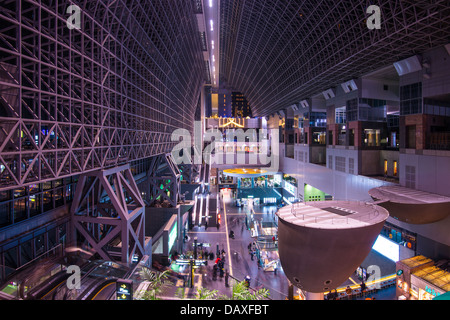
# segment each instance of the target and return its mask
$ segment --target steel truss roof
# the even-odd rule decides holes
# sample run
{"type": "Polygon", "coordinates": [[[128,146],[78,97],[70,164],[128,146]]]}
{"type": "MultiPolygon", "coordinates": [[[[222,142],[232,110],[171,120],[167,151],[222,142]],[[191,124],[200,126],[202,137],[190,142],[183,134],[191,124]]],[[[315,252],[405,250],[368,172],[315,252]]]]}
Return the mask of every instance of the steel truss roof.
{"type": "Polygon", "coordinates": [[[148,0],[144,1],[110,0],[41,1],[27,0],[5,0],[0,5],[0,163],[3,167],[0,174],[0,189],[7,189],[82,173],[160,154],[170,152],[177,142],[170,141],[174,129],[183,128],[193,132],[194,118],[204,77],[204,63],[193,1],[148,0]],[[69,29],[66,23],[71,14],[66,12],[70,4],[79,6],[81,13],[81,29],[69,29]]]}
{"type": "Polygon", "coordinates": [[[343,82],[360,76],[394,62],[450,42],[450,2],[446,0],[434,0],[430,1],[418,0],[384,1],[380,2],[347,0],[336,1],[240,0],[221,0],[221,51],[220,58],[221,82],[243,92],[251,103],[253,115],[266,116],[343,82]],[[365,12],[371,4],[378,4],[381,10],[381,30],[369,29],[365,20],[372,15],[365,12]]]}

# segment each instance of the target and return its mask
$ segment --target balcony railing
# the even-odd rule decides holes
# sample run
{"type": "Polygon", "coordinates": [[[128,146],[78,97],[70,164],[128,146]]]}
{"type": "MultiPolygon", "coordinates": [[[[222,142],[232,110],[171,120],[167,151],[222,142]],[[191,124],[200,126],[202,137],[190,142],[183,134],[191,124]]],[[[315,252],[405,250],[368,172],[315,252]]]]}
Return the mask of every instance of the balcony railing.
{"type": "Polygon", "coordinates": [[[438,150],[450,150],[450,132],[431,132],[429,135],[429,144],[427,145],[427,149],[438,150]]]}

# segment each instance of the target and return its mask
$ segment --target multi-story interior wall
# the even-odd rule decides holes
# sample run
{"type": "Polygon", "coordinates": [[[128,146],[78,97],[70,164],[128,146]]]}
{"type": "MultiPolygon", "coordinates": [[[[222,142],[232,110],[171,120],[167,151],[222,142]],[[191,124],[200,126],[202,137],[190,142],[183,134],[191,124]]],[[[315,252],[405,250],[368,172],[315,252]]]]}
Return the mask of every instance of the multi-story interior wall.
{"type": "Polygon", "coordinates": [[[401,88],[418,87],[417,92],[411,91],[417,101],[417,108],[411,108],[413,99],[405,94],[404,98],[405,102],[401,109],[400,126],[400,152],[399,161],[400,183],[421,190],[444,195],[450,195],[449,180],[442,177],[448,177],[450,164],[450,76],[448,72],[450,65],[449,45],[429,51],[417,58],[421,64],[419,70],[405,74],[400,77],[401,88]]]}
{"type": "MultiPolygon", "coordinates": [[[[449,196],[450,182],[450,140],[446,138],[450,129],[450,76],[447,71],[450,67],[449,45],[435,48],[416,57],[418,63],[416,71],[405,73],[397,72],[394,64],[354,80],[356,90],[345,92],[341,86],[332,89],[334,96],[326,98],[327,110],[327,135],[326,164],[318,164],[310,161],[308,144],[295,144],[294,159],[281,156],[280,165],[282,172],[296,177],[300,186],[307,184],[331,195],[336,199],[363,200],[371,200],[368,191],[373,188],[384,185],[399,185],[418,190],[449,196]],[[385,113],[383,118],[376,121],[349,121],[349,114],[345,112],[346,118],[341,124],[336,114],[336,107],[349,107],[348,100],[359,99],[359,106],[368,99],[385,101],[385,113]],[[385,130],[386,134],[380,138],[380,145],[370,146],[361,140],[368,137],[360,134],[367,128],[385,130]],[[355,130],[351,138],[360,135],[352,144],[349,138],[349,128],[355,130]],[[337,137],[342,132],[345,136],[337,137]],[[408,139],[415,142],[413,145],[408,139]]],[[[417,251],[437,259],[450,257],[450,234],[446,231],[450,226],[450,218],[433,223],[418,225],[405,223],[390,217],[389,223],[417,235],[417,251]]],[[[284,155],[285,144],[280,145],[280,155],[284,155]]]]}

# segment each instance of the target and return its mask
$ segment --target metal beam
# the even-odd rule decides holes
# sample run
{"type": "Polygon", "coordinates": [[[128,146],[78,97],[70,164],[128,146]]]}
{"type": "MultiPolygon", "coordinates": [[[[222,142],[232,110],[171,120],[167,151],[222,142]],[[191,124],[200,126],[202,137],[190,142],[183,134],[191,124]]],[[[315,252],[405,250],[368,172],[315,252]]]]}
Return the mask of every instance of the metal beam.
{"type": "Polygon", "coordinates": [[[182,127],[192,132],[199,93],[204,80],[204,65],[196,18],[191,0],[169,3],[164,0],[130,2],[123,0],[112,1],[102,0],[97,1],[75,0],[69,3],[13,0],[0,2],[0,126],[0,162],[5,168],[0,173],[0,191],[67,177],[123,164],[171,151],[176,144],[171,139],[171,132],[182,127]],[[80,6],[82,29],[67,29],[66,20],[71,16],[65,12],[69,5],[80,6]]]}
{"type": "MultiPolygon", "coordinates": [[[[110,251],[114,241],[120,240],[121,244],[119,248],[121,262],[129,263],[135,254],[141,257],[145,254],[144,249],[145,234],[144,236],[145,220],[143,201],[139,193],[128,165],[108,169],[82,174],[77,185],[73,202],[71,208],[73,230],[79,232],[85,239],[84,245],[90,246],[105,259],[112,259],[113,256],[110,251]],[[131,182],[126,180],[125,176],[131,178],[131,182]]],[[[76,232],[72,233],[76,240],[76,232]]]]}

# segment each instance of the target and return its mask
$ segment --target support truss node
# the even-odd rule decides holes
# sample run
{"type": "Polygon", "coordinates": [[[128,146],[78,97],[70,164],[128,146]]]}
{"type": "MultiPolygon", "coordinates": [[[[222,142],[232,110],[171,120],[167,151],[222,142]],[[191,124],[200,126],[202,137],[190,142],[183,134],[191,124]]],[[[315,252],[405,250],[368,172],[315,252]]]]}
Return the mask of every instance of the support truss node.
{"type": "Polygon", "coordinates": [[[195,164],[194,158],[196,154],[200,154],[197,147],[195,146],[191,147],[190,163],[184,163],[178,164],[178,167],[182,177],[182,182],[184,182],[188,184],[192,184],[196,183],[198,178],[200,178],[201,165],[196,163],[195,164]]]}
{"type": "Polygon", "coordinates": [[[152,162],[148,171],[148,187],[149,189],[147,193],[150,196],[145,200],[148,200],[150,206],[154,206],[166,201],[173,207],[176,207],[180,197],[180,180],[181,174],[176,163],[175,162],[171,153],[155,156],[152,160],[152,162]]]}
{"type": "Polygon", "coordinates": [[[81,175],[78,181],[73,202],[71,208],[72,221],[74,230],[73,234],[75,238],[78,232],[84,239],[84,244],[91,248],[100,255],[102,259],[127,263],[131,262],[136,257],[141,258],[146,254],[144,249],[145,235],[145,223],[144,204],[128,164],[104,170],[99,170],[87,173],[81,175]]]}

